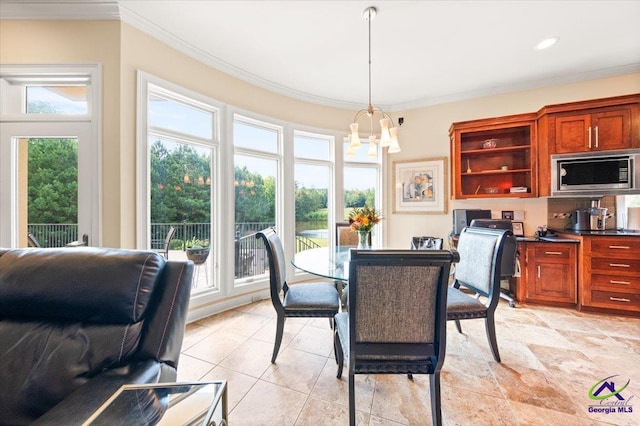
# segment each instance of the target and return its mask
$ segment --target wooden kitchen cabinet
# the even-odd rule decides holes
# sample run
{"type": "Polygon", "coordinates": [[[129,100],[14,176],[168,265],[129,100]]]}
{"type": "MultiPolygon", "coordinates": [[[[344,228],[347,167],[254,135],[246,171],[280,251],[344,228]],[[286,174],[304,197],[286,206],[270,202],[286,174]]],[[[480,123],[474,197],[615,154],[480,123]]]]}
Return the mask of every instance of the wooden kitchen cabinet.
{"type": "Polygon", "coordinates": [[[627,149],[633,147],[633,139],[631,129],[632,115],[637,113],[637,105],[627,105],[618,109],[604,109],[600,112],[596,112],[573,115],[561,115],[550,118],[554,127],[552,136],[555,140],[554,153],[568,153],[627,149]]]}
{"type": "Polygon", "coordinates": [[[518,115],[454,123],[450,126],[451,160],[451,179],[452,195],[453,199],[514,197],[521,198],[537,196],[536,162],[536,114],[522,114],[518,115]],[[526,188],[526,192],[509,192],[512,187],[526,188]],[[484,147],[485,142],[495,140],[495,147],[484,147]]]}
{"type": "Polygon", "coordinates": [[[640,314],[640,237],[634,236],[583,236],[582,240],[583,252],[580,295],[580,303],[582,307],[624,311],[640,314]]]}
{"type": "Polygon", "coordinates": [[[575,307],[577,303],[577,243],[526,242],[528,243],[519,244],[521,265],[523,277],[518,284],[518,297],[519,301],[548,304],[560,306],[575,307]]]}
{"type": "Polygon", "coordinates": [[[538,127],[539,131],[538,148],[539,179],[538,188],[540,196],[550,196],[550,156],[554,154],[590,152],[640,148],[640,94],[630,95],[601,99],[546,106],[538,112],[538,127]]]}

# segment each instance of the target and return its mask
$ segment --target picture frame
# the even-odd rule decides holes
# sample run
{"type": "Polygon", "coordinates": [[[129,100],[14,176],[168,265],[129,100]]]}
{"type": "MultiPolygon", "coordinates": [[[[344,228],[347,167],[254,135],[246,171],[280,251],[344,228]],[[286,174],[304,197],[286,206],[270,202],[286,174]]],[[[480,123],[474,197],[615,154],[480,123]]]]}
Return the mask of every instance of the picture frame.
{"type": "Polygon", "coordinates": [[[524,235],[524,226],[523,222],[515,221],[512,222],[513,229],[513,233],[515,237],[519,236],[523,237],[524,235]]]}
{"type": "Polygon", "coordinates": [[[506,219],[513,220],[514,218],[514,211],[501,211],[502,219],[506,219]]]}
{"type": "Polygon", "coordinates": [[[392,165],[394,188],[394,204],[393,213],[422,214],[447,214],[448,189],[447,184],[447,157],[437,157],[403,161],[394,161],[392,165]]]}

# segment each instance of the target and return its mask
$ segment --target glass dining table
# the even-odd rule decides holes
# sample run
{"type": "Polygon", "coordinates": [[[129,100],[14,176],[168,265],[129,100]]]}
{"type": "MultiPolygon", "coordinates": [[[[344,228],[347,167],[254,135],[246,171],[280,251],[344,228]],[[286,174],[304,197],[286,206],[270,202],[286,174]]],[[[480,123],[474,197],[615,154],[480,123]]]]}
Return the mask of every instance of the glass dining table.
{"type": "Polygon", "coordinates": [[[295,254],[291,262],[293,266],[307,273],[345,283],[348,282],[350,249],[356,246],[338,246],[333,248],[329,247],[322,247],[301,251],[295,254]]]}

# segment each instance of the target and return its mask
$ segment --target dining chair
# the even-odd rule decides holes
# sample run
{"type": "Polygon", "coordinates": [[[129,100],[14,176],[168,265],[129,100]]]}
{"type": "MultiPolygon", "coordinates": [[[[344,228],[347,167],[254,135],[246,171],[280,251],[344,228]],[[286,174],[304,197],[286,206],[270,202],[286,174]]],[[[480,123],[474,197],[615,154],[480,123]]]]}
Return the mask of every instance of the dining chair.
{"type": "Polygon", "coordinates": [[[255,237],[263,240],[268,258],[270,283],[270,290],[271,300],[277,314],[276,335],[271,362],[275,363],[282,341],[285,321],[287,317],[329,317],[332,328],[334,315],[339,311],[340,301],[339,294],[332,282],[316,282],[306,283],[289,286],[286,280],[286,265],[283,247],[280,238],[273,228],[267,228],[257,233],[255,237]]]}
{"type": "Polygon", "coordinates": [[[41,246],[37,238],[33,233],[29,232],[27,236],[28,240],[28,245],[29,247],[40,248],[41,246]]]}
{"type": "Polygon", "coordinates": [[[457,252],[442,250],[425,251],[405,250],[351,250],[349,281],[349,310],[335,315],[334,350],[338,368],[337,377],[341,378],[345,357],[348,363],[349,413],[350,425],[355,425],[355,374],[407,374],[411,380],[414,374],[428,374],[430,381],[431,411],[434,425],[441,425],[440,372],[444,361],[446,345],[446,300],[449,272],[452,263],[459,259],[457,252]]]}
{"type": "Polygon", "coordinates": [[[168,231],[164,241],[163,243],[163,247],[161,249],[157,249],[153,250],[160,254],[166,259],[168,259],[170,244],[176,233],[176,228],[172,226],[171,226],[168,231]]]}
{"type": "Polygon", "coordinates": [[[415,250],[441,250],[443,247],[443,239],[434,237],[426,236],[422,236],[418,237],[412,237],[411,244],[411,248],[415,250]]]}
{"type": "Polygon", "coordinates": [[[493,356],[496,362],[501,362],[497,344],[494,315],[500,298],[501,265],[504,246],[508,238],[514,236],[510,230],[473,227],[467,227],[462,230],[457,245],[460,261],[455,267],[454,280],[447,297],[447,319],[455,321],[458,332],[462,333],[460,320],[484,318],[486,333],[493,356]]]}
{"type": "Polygon", "coordinates": [[[358,234],[351,230],[349,222],[336,222],[336,246],[357,246],[358,242],[358,234]]]}

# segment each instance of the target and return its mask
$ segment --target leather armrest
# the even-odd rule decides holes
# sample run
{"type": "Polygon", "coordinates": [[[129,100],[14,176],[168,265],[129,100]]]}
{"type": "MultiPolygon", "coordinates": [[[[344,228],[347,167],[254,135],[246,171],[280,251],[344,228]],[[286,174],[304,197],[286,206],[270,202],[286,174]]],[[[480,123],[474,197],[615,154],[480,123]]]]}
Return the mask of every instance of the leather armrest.
{"type": "Polygon", "coordinates": [[[85,421],[112,395],[122,386],[126,384],[141,384],[158,382],[161,376],[162,363],[152,360],[147,360],[140,363],[123,367],[118,369],[109,370],[95,377],[72,393],[33,423],[33,425],[80,425],[85,421]]]}

